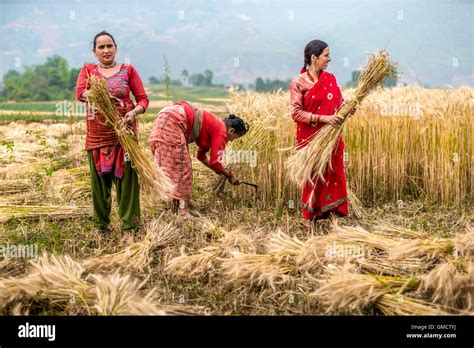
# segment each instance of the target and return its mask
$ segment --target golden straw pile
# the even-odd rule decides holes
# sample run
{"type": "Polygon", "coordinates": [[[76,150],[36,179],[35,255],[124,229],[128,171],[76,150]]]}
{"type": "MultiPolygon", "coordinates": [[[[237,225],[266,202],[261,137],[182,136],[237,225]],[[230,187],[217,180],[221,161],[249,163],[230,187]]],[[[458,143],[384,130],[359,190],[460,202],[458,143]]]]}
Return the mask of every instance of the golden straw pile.
{"type": "Polygon", "coordinates": [[[309,181],[312,182],[316,173],[324,183],[323,176],[328,167],[332,170],[331,159],[332,153],[338,142],[345,125],[350,116],[350,112],[354,107],[359,105],[368,94],[382,83],[384,79],[395,74],[395,67],[390,63],[388,53],[384,50],[379,53],[372,56],[366,68],[362,73],[360,77],[352,100],[344,104],[335,116],[341,118],[341,123],[339,126],[325,125],[315,134],[313,138],[307,146],[289,158],[286,162],[290,177],[295,183],[302,185],[309,181]]]}
{"type": "Polygon", "coordinates": [[[372,225],[370,231],[360,227],[340,226],[334,223],[330,234],[302,239],[280,231],[270,234],[263,241],[263,249],[257,246],[257,241],[241,231],[224,232],[224,236],[215,243],[210,244],[193,254],[182,254],[168,260],[164,270],[170,279],[178,278],[184,280],[200,279],[201,286],[218,284],[234,291],[247,288],[262,294],[267,288],[269,297],[284,293],[298,293],[311,307],[304,309],[307,314],[312,308],[325,314],[380,315],[429,315],[474,314],[474,231],[469,228],[463,233],[459,233],[450,238],[434,238],[421,231],[415,231],[384,223],[372,225]]]}
{"type": "Polygon", "coordinates": [[[35,314],[38,310],[71,315],[198,315],[197,308],[178,304],[163,304],[157,296],[157,287],[149,287],[149,274],[143,272],[158,255],[158,250],[166,247],[178,237],[178,230],[170,224],[165,224],[157,218],[146,225],[146,236],[140,241],[130,244],[124,249],[118,252],[78,261],[67,255],[53,255],[45,252],[36,260],[31,260],[24,271],[11,276],[11,269],[21,267],[16,258],[10,258],[0,261],[0,315],[24,315],[35,314]],[[129,274],[131,270],[136,271],[136,275],[129,274]],[[141,275],[144,279],[136,277],[141,275]]]}
{"type": "Polygon", "coordinates": [[[89,81],[91,87],[88,96],[88,102],[92,104],[105,118],[109,124],[113,127],[125,152],[130,155],[132,164],[138,175],[141,187],[145,194],[154,195],[162,199],[168,199],[173,189],[173,184],[158,166],[153,164],[138,143],[132,131],[126,127],[123,121],[115,107],[113,102],[109,96],[109,92],[107,84],[105,80],[99,77],[91,75],[89,81]]]}

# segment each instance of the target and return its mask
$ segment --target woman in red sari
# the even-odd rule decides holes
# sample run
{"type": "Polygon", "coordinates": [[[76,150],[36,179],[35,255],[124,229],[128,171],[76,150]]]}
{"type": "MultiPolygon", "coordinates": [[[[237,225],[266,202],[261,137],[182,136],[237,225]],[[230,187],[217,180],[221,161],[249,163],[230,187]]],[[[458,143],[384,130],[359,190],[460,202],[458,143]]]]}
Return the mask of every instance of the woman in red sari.
{"type": "Polygon", "coordinates": [[[196,157],[206,166],[216,173],[226,176],[232,185],[239,185],[241,181],[229,170],[224,168],[221,163],[224,153],[226,143],[242,136],[248,131],[248,125],[240,118],[232,114],[223,120],[212,114],[189,102],[181,101],[163,109],[156,116],[153,128],[148,141],[154,155],[155,162],[175,184],[174,197],[173,203],[180,216],[186,220],[192,219],[189,210],[192,188],[192,167],[189,153],[188,144],[194,141],[198,147],[196,157]],[[206,152],[210,152],[210,159],[207,158],[206,152]]]}
{"type": "MultiPolygon", "coordinates": [[[[297,131],[296,138],[298,150],[304,148],[316,133],[326,124],[337,125],[338,119],[334,116],[343,103],[343,98],[335,77],[330,73],[325,71],[331,59],[328,44],[319,40],[313,40],[306,45],[304,52],[304,65],[299,75],[294,78],[290,85],[291,111],[292,118],[297,124],[297,131]]],[[[344,153],[344,142],[341,138],[332,155],[332,170],[328,169],[324,174],[325,182],[315,177],[313,183],[309,182],[305,183],[302,194],[302,210],[303,218],[312,221],[336,216],[348,216],[348,201],[343,157],[344,153]]]]}

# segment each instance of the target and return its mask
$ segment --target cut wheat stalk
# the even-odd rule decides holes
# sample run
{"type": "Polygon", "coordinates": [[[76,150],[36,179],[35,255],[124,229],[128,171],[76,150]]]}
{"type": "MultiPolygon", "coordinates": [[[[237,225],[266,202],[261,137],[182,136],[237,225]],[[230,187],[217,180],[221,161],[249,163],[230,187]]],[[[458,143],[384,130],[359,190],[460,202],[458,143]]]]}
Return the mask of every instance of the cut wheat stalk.
{"type": "Polygon", "coordinates": [[[404,293],[409,292],[417,289],[420,283],[419,279],[406,277],[393,277],[368,275],[356,273],[349,267],[335,268],[327,269],[327,274],[325,278],[316,280],[319,285],[318,289],[308,296],[312,299],[317,300],[319,304],[323,307],[326,313],[339,314],[353,314],[360,315],[372,313],[375,309],[386,315],[439,315],[448,314],[445,310],[433,304],[423,300],[412,298],[404,293]]]}
{"type": "Polygon", "coordinates": [[[114,274],[105,276],[94,274],[90,277],[95,285],[92,291],[96,297],[93,308],[98,315],[167,315],[165,311],[159,308],[153,303],[152,299],[153,289],[144,298],[140,295],[139,291],[144,285],[147,280],[141,283],[136,279],[131,278],[130,275],[121,275],[116,271],[114,274]]]}
{"type": "Polygon", "coordinates": [[[82,275],[84,271],[83,267],[69,257],[57,257],[44,254],[35,262],[31,261],[31,269],[29,273],[23,277],[2,279],[0,283],[0,310],[4,312],[9,304],[19,302],[37,300],[48,301],[52,307],[56,306],[70,313],[90,313],[89,308],[89,304],[94,300],[94,296],[91,292],[92,285],[83,279],[82,275]]]}
{"type": "Polygon", "coordinates": [[[68,206],[49,206],[27,205],[0,205],[0,222],[4,223],[9,221],[12,219],[36,219],[40,218],[57,219],[65,219],[79,217],[86,217],[93,216],[90,207],[68,206]]]}
{"type": "Polygon", "coordinates": [[[170,224],[161,225],[164,223],[160,220],[156,219],[150,222],[145,226],[146,234],[142,241],[136,242],[128,246],[124,249],[118,252],[84,260],[82,264],[88,272],[96,271],[100,269],[112,269],[119,267],[126,269],[130,269],[137,272],[143,272],[145,268],[149,266],[152,259],[153,252],[160,248],[165,246],[178,237],[179,231],[170,224]]]}
{"type": "MultiPolygon", "coordinates": [[[[243,233],[239,229],[231,231],[219,230],[219,233],[223,234],[219,239],[217,243],[202,248],[193,254],[186,254],[181,248],[181,255],[168,261],[164,271],[173,278],[189,278],[202,277],[219,270],[219,266],[224,259],[231,257],[242,252],[247,253],[254,253],[255,249],[254,242],[251,237],[243,233]]],[[[216,228],[211,222],[205,222],[207,228],[216,228]]]]}
{"type": "Polygon", "coordinates": [[[361,218],[367,215],[367,212],[365,208],[362,203],[354,192],[353,190],[348,187],[347,188],[347,192],[349,204],[350,209],[353,211],[356,217],[361,218]]]}
{"type": "Polygon", "coordinates": [[[170,198],[174,186],[171,180],[167,177],[159,166],[153,164],[139,144],[133,133],[125,124],[114,105],[114,103],[109,96],[109,89],[106,81],[99,77],[93,75],[89,76],[90,90],[88,97],[88,102],[93,105],[105,118],[108,124],[114,129],[125,152],[130,155],[131,162],[133,167],[137,173],[143,193],[166,200],[170,198]]]}
{"type": "Polygon", "coordinates": [[[37,262],[31,262],[31,269],[25,276],[17,278],[5,278],[0,280],[0,313],[5,314],[25,312],[25,307],[31,307],[31,303],[39,303],[40,308],[51,308],[70,315],[163,315],[168,314],[158,307],[153,298],[154,290],[149,291],[144,297],[139,292],[144,286],[147,279],[141,282],[128,275],[122,275],[117,271],[110,275],[88,274],[83,266],[68,256],[56,256],[43,254],[37,262]]]}
{"type": "Polygon", "coordinates": [[[0,193],[3,194],[8,195],[20,192],[24,192],[26,190],[30,190],[32,186],[30,181],[25,179],[20,179],[18,180],[6,180],[0,181],[0,193]]]}
{"type": "Polygon", "coordinates": [[[400,239],[398,238],[407,239],[419,239],[428,237],[429,234],[425,231],[416,231],[386,222],[380,222],[379,221],[372,223],[371,233],[391,238],[400,239]]]}
{"type": "Polygon", "coordinates": [[[391,260],[401,260],[409,258],[417,258],[428,264],[436,262],[437,260],[445,258],[452,255],[455,249],[453,239],[448,239],[438,238],[436,239],[422,239],[404,240],[397,243],[394,247],[390,249],[388,258],[391,260]]]}
{"type": "Polygon", "coordinates": [[[432,293],[431,297],[433,301],[441,304],[444,306],[457,309],[465,314],[474,315],[474,260],[450,259],[437,265],[428,273],[421,277],[421,285],[418,291],[420,294],[428,292],[432,293]]]}
{"type": "Polygon", "coordinates": [[[186,254],[182,248],[181,255],[168,261],[165,268],[165,272],[173,278],[185,278],[183,279],[205,276],[209,272],[215,269],[217,261],[222,252],[222,251],[218,245],[213,245],[200,249],[196,254],[186,254]]]}
{"type": "Polygon", "coordinates": [[[237,253],[232,258],[224,259],[221,265],[224,275],[227,279],[227,283],[238,284],[255,284],[259,286],[270,286],[274,291],[279,286],[290,284],[295,282],[295,273],[296,269],[294,265],[290,263],[283,263],[273,255],[269,254],[251,254],[237,253]]]}
{"type": "Polygon", "coordinates": [[[352,99],[341,107],[338,111],[336,117],[341,118],[341,124],[337,126],[326,124],[313,136],[308,145],[287,159],[287,166],[290,178],[296,183],[302,186],[309,182],[314,182],[316,175],[321,181],[325,182],[324,175],[327,169],[333,170],[331,160],[332,154],[350,117],[352,109],[360,104],[368,94],[382,83],[384,79],[395,74],[395,67],[390,63],[388,54],[384,49],[377,54],[374,54],[370,59],[365,69],[360,76],[352,99]]]}

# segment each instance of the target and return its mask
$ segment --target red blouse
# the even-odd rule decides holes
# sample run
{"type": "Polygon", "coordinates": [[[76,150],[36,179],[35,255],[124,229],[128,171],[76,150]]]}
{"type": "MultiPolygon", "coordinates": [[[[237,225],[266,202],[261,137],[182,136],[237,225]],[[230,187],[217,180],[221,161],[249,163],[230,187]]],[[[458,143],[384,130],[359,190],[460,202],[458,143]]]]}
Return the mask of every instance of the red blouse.
{"type": "Polygon", "coordinates": [[[220,172],[225,169],[221,163],[227,141],[227,129],[225,123],[215,115],[206,111],[203,111],[203,122],[200,135],[196,142],[198,149],[196,156],[199,160],[203,161],[207,159],[206,153],[210,150],[210,158],[209,162],[211,167],[217,172],[220,172]]]}
{"type": "Polygon", "coordinates": [[[290,109],[291,115],[294,121],[303,123],[310,124],[310,120],[316,120],[316,115],[304,109],[304,98],[307,91],[312,88],[315,84],[308,72],[304,72],[295,77],[292,81],[289,86],[290,92],[290,102],[291,100],[290,109]]]}
{"type": "MultiPolygon", "coordinates": [[[[148,107],[149,101],[141,79],[139,75],[133,66],[129,64],[122,64],[118,72],[107,78],[102,75],[98,69],[96,64],[86,64],[81,70],[77,80],[76,89],[76,97],[80,101],[82,93],[88,89],[88,74],[93,74],[105,78],[109,86],[111,95],[115,96],[123,102],[123,106],[115,105],[121,116],[124,116],[129,111],[136,107],[130,97],[130,91],[134,96],[137,104],[141,105],[145,111],[148,107]]],[[[93,113],[88,107],[86,123],[87,127],[86,140],[86,150],[90,150],[101,147],[114,145],[118,144],[118,139],[116,133],[111,127],[106,125],[105,118],[97,112],[93,113]]],[[[131,126],[136,132],[136,120],[131,126]]]]}

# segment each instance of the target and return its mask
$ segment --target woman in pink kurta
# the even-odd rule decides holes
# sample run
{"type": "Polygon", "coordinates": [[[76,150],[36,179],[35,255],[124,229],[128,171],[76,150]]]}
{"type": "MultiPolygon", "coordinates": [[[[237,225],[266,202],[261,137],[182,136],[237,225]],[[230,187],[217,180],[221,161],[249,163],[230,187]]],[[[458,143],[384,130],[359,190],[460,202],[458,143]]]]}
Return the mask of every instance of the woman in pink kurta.
{"type": "MultiPolygon", "coordinates": [[[[86,127],[87,128],[85,149],[87,150],[90,168],[93,208],[94,206],[94,220],[98,226],[98,231],[105,233],[110,232],[111,193],[112,184],[114,183],[116,187],[118,207],[118,213],[122,222],[122,230],[139,230],[140,214],[139,189],[138,177],[128,157],[119,142],[116,132],[106,121],[102,114],[88,106],[87,110],[86,127]]],[[[81,70],[77,80],[76,88],[77,100],[87,101],[88,86],[88,79],[91,74],[106,80],[109,88],[109,93],[116,102],[116,108],[122,118],[136,134],[137,128],[136,116],[145,112],[148,106],[149,101],[140,77],[138,73],[131,64],[117,64],[115,60],[117,50],[117,46],[112,35],[106,32],[99,32],[93,40],[93,51],[98,60],[98,64],[86,64],[81,70]],[[136,103],[132,102],[131,95],[135,97],[136,103]]]]}

